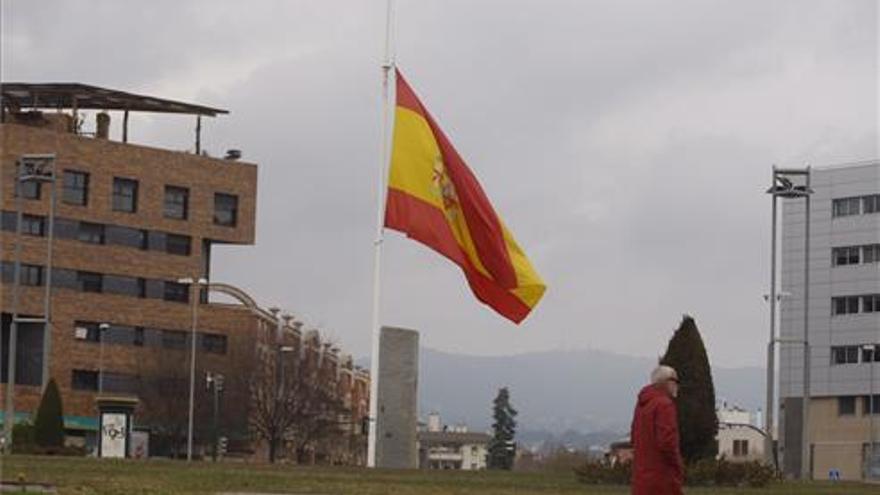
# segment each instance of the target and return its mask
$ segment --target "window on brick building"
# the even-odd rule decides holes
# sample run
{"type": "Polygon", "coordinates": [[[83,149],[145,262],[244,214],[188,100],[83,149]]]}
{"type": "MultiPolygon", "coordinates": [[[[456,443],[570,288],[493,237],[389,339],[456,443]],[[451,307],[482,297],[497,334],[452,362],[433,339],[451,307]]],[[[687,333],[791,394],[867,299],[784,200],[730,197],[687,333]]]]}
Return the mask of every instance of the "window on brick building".
{"type": "Polygon", "coordinates": [[[97,371],[89,370],[76,370],[72,370],[71,388],[75,390],[96,391],[98,390],[99,375],[97,371]]]}
{"type": "Polygon", "coordinates": [[[99,273],[80,271],[77,274],[77,280],[80,286],[80,290],[84,292],[103,292],[103,276],[99,273]]]}
{"type": "Polygon", "coordinates": [[[220,193],[215,193],[214,206],[214,223],[218,225],[227,226],[233,226],[237,225],[238,196],[230,194],[220,193]]]}
{"type": "Polygon", "coordinates": [[[227,338],[225,335],[213,334],[202,334],[202,350],[206,352],[221,354],[226,354],[227,350],[227,338]]]}
{"type": "Polygon", "coordinates": [[[167,281],[164,284],[164,292],[163,297],[165,301],[185,302],[189,302],[189,285],[167,281]]]}
{"type": "Polygon", "coordinates": [[[188,256],[191,252],[191,240],[190,236],[174,234],[166,234],[166,253],[188,256]]]}
{"type": "Polygon", "coordinates": [[[41,182],[32,180],[28,181],[16,182],[17,186],[16,193],[20,192],[22,198],[26,199],[37,200],[41,199],[41,182]]]}
{"type": "Polygon", "coordinates": [[[187,333],[182,331],[170,330],[162,330],[162,347],[168,349],[186,349],[187,333]]]}
{"type": "Polygon", "coordinates": [[[22,226],[21,230],[23,234],[35,236],[45,236],[45,221],[44,217],[32,215],[22,215],[22,226]]]}
{"type": "Polygon", "coordinates": [[[62,199],[64,203],[83,206],[87,205],[88,201],[89,173],[72,170],[65,170],[63,174],[63,182],[62,199]]]}
{"type": "Polygon", "coordinates": [[[20,284],[26,286],[41,286],[43,283],[43,267],[38,265],[22,264],[20,268],[20,284]]]}
{"type": "Polygon", "coordinates": [[[138,191],[138,180],[119,178],[114,178],[113,183],[112,210],[116,211],[133,213],[137,211],[138,191]]]}
{"type": "Polygon", "coordinates": [[[189,189],[175,186],[165,186],[164,211],[164,216],[168,218],[186,220],[188,217],[189,193],[189,189]]]}
{"type": "Polygon", "coordinates": [[[80,222],[77,237],[79,241],[95,244],[105,244],[105,226],[102,224],[87,222],[80,222]]]}

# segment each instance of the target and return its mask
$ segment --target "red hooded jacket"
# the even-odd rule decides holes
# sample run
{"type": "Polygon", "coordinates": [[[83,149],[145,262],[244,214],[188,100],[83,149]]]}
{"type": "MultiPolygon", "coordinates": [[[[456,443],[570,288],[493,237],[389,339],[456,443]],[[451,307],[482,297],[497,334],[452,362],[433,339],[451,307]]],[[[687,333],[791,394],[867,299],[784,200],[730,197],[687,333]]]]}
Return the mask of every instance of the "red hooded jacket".
{"type": "Polygon", "coordinates": [[[632,480],[632,495],[682,495],[683,465],[679,448],[679,437],[676,406],[669,394],[660,387],[650,385],[643,388],[639,394],[632,424],[631,437],[634,453],[632,480]]]}

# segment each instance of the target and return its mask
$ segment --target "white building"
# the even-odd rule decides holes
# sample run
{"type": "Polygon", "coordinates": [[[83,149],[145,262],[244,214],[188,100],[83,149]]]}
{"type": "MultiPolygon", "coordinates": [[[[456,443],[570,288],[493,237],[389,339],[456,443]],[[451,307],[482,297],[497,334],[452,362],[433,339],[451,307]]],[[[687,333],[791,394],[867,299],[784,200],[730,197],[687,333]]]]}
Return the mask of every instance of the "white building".
{"type": "Polygon", "coordinates": [[[764,460],[764,439],[756,420],[750,412],[741,408],[723,403],[716,411],[719,425],[718,433],[716,438],[718,442],[718,456],[734,462],[760,460],[764,460]]]}
{"type": "Polygon", "coordinates": [[[433,413],[428,416],[427,429],[418,433],[419,451],[419,464],[422,469],[482,470],[487,468],[488,445],[491,436],[484,433],[469,432],[466,426],[459,426],[451,427],[442,425],[439,414],[433,413]]]}
{"type": "MultiPolygon", "coordinates": [[[[875,362],[880,358],[880,244],[880,161],[874,161],[811,169],[810,177],[812,193],[810,210],[809,311],[807,315],[810,367],[809,437],[808,460],[813,479],[827,479],[830,470],[838,470],[843,479],[865,478],[872,449],[880,456],[880,446],[877,442],[880,416],[880,374],[875,362]]],[[[792,477],[800,472],[802,463],[802,420],[804,338],[805,252],[805,199],[782,200],[781,259],[781,294],[790,293],[780,301],[780,334],[783,341],[780,345],[780,401],[779,426],[780,454],[784,472],[792,477]]],[[[880,459],[876,458],[870,472],[880,478],[880,459]]]]}

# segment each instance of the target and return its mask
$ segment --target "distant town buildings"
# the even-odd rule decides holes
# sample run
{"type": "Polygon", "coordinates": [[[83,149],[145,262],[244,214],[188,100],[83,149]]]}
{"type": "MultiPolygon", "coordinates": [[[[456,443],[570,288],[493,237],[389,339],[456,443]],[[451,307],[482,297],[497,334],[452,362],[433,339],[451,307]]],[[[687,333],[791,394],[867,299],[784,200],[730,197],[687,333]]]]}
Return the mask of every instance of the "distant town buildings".
{"type": "Polygon", "coordinates": [[[722,402],[717,410],[718,424],[717,440],[718,444],[718,457],[734,462],[743,461],[764,461],[764,436],[761,432],[757,419],[753,414],[742,408],[722,402]]]}
{"type": "Polygon", "coordinates": [[[880,160],[810,169],[810,186],[813,190],[810,213],[809,303],[808,324],[810,400],[808,414],[809,445],[804,449],[802,436],[804,387],[805,201],[801,198],[784,200],[782,211],[780,319],[781,336],[779,373],[780,389],[779,440],[782,463],[787,476],[796,476],[807,462],[814,479],[827,479],[831,470],[838,470],[842,479],[880,478],[880,444],[877,440],[880,427],[880,383],[877,362],[880,358],[880,160]],[[809,458],[802,458],[805,449],[809,458]]]}
{"type": "Polygon", "coordinates": [[[428,417],[427,426],[419,431],[418,435],[419,447],[419,466],[423,469],[482,470],[487,468],[488,444],[491,438],[489,434],[483,433],[469,432],[466,426],[458,426],[450,427],[442,424],[441,416],[437,413],[431,413],[428,417]]]}
{"type": "MultiPolygon", "coordinates": [[[[220,430],[232,448],[253,452],[263,449],[251,434],[251,373],[260,363],[276,366],[278,360],[304,359],[318,370],[313,375],[335,391],[347,410],[336,421],[352,436],[362,435],[361,421],[367,416],[369,375],[316,332],[301,331],[301,321],[261,307],[242,290],[212,278],[212,255],[216,250],[254,244],[257,191],[257,165],[240,161],[241,151],[231,150],[222,158],[209,157],[201,148],[201,119],[227,113],[220,109],[79,84],[3,83],[0,122],[0,171],[2,175],[2,280],[2,344],[0,406],[12,400],[15,421],[26,421],[36,408],[45,381],[53,377],[61,389],[68,440],[93,449],[98,432],[96,397],[112,395],[138,399],[134,428],[151,433],[150,454],[181,455],[181,435],[186,427],[191,345],[196,345],[196,441],[199,453],[211,443],[211,392],[206,389],[206,376],[225,375],[220,430]],[[193,150],[177,151],[131,144],[128,125],[130,112],[191,115],[196,132],[193,150]],[[111,139],[110,111],[119,114],[119,140],[111,139]],[[222,294],[228,302],[209,302],[209,294],[222,294]],[[9,369],[11,340],[15,340],[14,367],[9,369]],[[86,111],[93,111],[95,126],[83,119],[86,111]],[[15,374],[13,391],[6,385],[15,374]]],[[[360,463],[360,457],[312,445],[313,457],[360,463]]]]}

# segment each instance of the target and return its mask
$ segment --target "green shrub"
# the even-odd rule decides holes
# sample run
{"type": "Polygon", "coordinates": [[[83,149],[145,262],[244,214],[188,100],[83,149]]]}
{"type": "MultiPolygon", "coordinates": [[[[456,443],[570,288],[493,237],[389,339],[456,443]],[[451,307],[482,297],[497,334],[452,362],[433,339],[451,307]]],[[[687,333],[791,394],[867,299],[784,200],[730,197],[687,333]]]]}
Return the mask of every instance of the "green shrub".
{"type": "Polygon", "coordinates": [[[22,447],[33,446],[35,442],[34,437],[34,425],[28,422],[29,423],[18,423],[14,425],[12,432],[12,440],[13,450],[17,451],[18,447],[22,447]]]}
{"type": "Polygon", "coordinates": [[[50,447],[59,448],[64,446],[64,436],[63,413],[61,399],[59,391],[54,379],[50,379],[46,387],[44,392],[34,420],[34,441],[37,446],[49,448],[50,447]]]}
{"type": "Polygon", "coordinates": [[[688,485],[697,486],[740,486],[763,487],[776,480],[777,476],[773,467],[759,461],[741,462],[732,462],[722,459],[704,459],[688,466],[686,478],[688,485]]]}
{"type": "Polygon", "coordinates": [[[83,457],[88,455],[88,450],[83,447],[68,446],[56,447],[41,447],[34,444],[29,445],[13,446],[13,453],[17,454],[30,455],[60,456],[65,457],[83,457]]]}
{"type": "MultiPolygon", "coordinates": [[[[764,487],[778,479],[773,467],[757,461],[735,463],[723,459],[705,459],[689,465],[686,470],[686,484],[690,486],[701,486],[764,487]]],[[[613,466],[600,461],[589,461],[573,469],[575,474],[582,483],[595,485],[602,484],[610,484],[623,485],[629,484],[631,479],[631,463],[619,463],[613,466]]]]}

